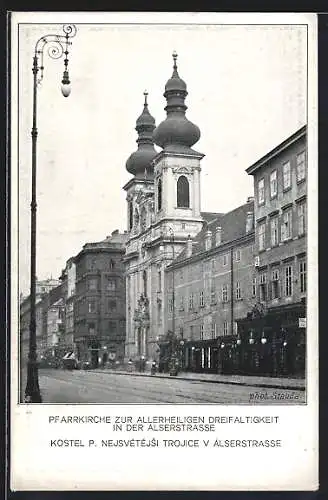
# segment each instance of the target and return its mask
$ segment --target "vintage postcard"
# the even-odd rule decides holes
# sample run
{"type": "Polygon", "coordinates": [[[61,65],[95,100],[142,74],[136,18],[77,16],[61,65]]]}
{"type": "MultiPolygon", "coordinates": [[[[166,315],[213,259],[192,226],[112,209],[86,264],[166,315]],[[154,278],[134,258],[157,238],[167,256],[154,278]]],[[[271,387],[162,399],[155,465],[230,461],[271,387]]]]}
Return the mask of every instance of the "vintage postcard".
{"type": "Polygon", "coordinates": [[[11,16],[11,276],[11,488],[15,490],[315,490],[318,484],[317,176],[317,21],[313,14],[53,13],[14,12],[11,16]]]}

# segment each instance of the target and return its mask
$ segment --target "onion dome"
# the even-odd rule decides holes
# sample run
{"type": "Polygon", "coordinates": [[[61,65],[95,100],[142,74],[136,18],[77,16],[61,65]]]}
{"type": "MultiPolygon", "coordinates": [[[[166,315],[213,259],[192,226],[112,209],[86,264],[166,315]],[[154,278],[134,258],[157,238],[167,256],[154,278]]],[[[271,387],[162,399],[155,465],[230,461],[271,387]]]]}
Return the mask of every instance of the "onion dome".
{"type": "Polygon", "coordinates": [[[145,97],[143,113],[137,118],[135,129],[139,135],[137,140],[138,146],[138,150],[131,154],[126,163],[126,170],[137,177],[148,177],[153,175],[153,167],[151,162],[157,153],[154,147],[154,142],[152,136],[155,126],[155,120],[149,112],[147,98],[148,94],[145,90],[144,95],[145,97]]]}
{"type": "Polygon", "coordinates": [[[165,149],[171,146],[179,146],[185,149],[189,148],[199,140],[200,136],[200,131],[198,127],[187,119],[185,115],[187,108],[185,104],[185,99],[188,94],[186,84],[179,76],[177,68],[177,55],[175,51],[172,55],[174,63],[172,77],[166,82],[164,96],[167,102],[165,109],[167,113],[167,118],[154,130],[153,137],[156,144],[165,149]]]}

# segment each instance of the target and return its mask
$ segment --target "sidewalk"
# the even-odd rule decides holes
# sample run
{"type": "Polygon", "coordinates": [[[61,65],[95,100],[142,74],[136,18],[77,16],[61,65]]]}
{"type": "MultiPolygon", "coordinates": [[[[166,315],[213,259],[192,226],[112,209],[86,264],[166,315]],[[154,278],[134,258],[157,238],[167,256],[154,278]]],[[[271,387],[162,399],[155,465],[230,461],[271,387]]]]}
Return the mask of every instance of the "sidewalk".
{"type": "Polygon", "coordinates": [[[305,379],[282,378],[258,376],[232,375],[202,373],[180,372],[176,377],[172,377],[167,373],[156,373],[155,375],[151,375],[149,371],[142,372],[123,370],[116,370],[104,368],[99,368],[91,371],[121,375],[162,378],[167,379],[176,379],[202,382],[228,384],[246,386],[265,388],[270,388],[296,390],[305,391],[305,379]]]}

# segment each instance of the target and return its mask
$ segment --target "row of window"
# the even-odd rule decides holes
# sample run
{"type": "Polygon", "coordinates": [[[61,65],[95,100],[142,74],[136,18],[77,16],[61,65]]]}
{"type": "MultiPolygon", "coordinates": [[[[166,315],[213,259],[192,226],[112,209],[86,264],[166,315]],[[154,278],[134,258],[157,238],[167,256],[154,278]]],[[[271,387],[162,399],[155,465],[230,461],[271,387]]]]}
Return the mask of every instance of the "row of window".
{"type": "MultiPolygon", "coordinates": [[[[206,338],[216,339],[218,337],[223,335],[226,336],[231,333],[229,330],[231,324],[227,321],[223,321],[222,325],[219,329],[217,323],[214,322],[210,323],[210,336],[206,338]]],[[[189,332],[187,332],[187,336],[190,340],[197,339],[204,340],[205,329],[204,324],[199,325],[189,325],[189,332]]],[[[184,328],[180,326],[179,334],[182,339],[185,335],[184,328]]],[[[234,329],[233,334],[237,334],[238,327],[237,322],[234,322],[234,329]]]]}
{"type": "MultiPolygon", "coordinates": [[[[229,253],[220,256],[207,262],[200,262],[200,270],[203,274],[205,272],[214,273],[217,271],[217,267],[220,262],[223,266],[227,266],[229,261],[229,253]]],[[[198,278],[199,268],[195,264],[192,268],[190,265],[187,270],[183,269],[180,269],[174,272],[175,274],[176,283],[183,283],[186,276],[189,279],[198,278]]],[[[241,262],[242,258],[242,253],[241,249],[236,249],[234,252],[234,258],[235,262],[241,262]]],[[[169,285],[167,286],[172,287],[173,285],[173,277],[172,279],[173,271],[168,276],[169,285]]],[[[158,290],[161,291],[161,276],[159,271],[158,286],[159,286],[158,290]]]]}
{"type": "Polygon", "coordinates": [[[298,284],[300,293],[305,294],[307,290],[307,271],[306,260],[299,261],[298,272],[298,279],[293,276],[293,265],[285,265],[280,276],[280,269],[273,269],[271,275],[271,282],[267,283],[267,273],[261,273],[259,277],[259,297],[260,301],[270,300],[280,298],[282,295],[286,297],[292,297],[294,290],[294,283],[298,284]]]}
{"type": "MultiPolygon", "coordinates": [[[[269,231],[270,247],[276,246],[281,242],[291,239],[293,236],[293,212],[292,208],[284,210],[281,216],[274,216],[269,219],[269,231]],[[280,233],[279,230],[279,222],[280,224],[280,233]]],[[[303,236],[306,232],[306,203],[302,202],[297,205],[297,210],[296,214],[297,218],[297,236],[303,236]]],[[[258,242],[260,251],[266,249],[268,245],[267,238],[267,222],[264,221],[258,224],[258,242]]]]}
{"type": "MultiPolygon", "coordinates": [[[[113,320],[109,320],[107,324],[107,328],[108,333],[116,333],[118,329],[124,329],[125,325],[125,324],[124,320],[120,320],[119,324],[117,321],[113,320]]],[[[89,335],[95,335],[96,333],[96,324],[92,322],[89,322],[87,326],[88,331],[89,335]]]]}
{"type": "Polygon", "coordinates": [[[121,263],[117,260],[115,260],[112,258],[107,261],[109,262],[104,262],[102,258],[101,263],[98,257],[88,257],[86,263],[87,269],[89,270],[93,270],[106,269],[111,270],[111,271],[121,267],[121,263]]]}
{"type": "MultiPolygon", "coordinates": [[[[301,182],[305,180],[306,174],[306,160],[305,151],[303,151],[296,156],[296,179],[297,183],[301,182]]],[[[291,187],[292,183],[291,164],[289,160],[282,164],[282,183],[283,191],[288,191],[291,187]]],[[[278,174],[276,169],[270,172],[269,182],[270,196],[271,199],[277,197],[278,193],[278,185],[277,178],[278,174]]],[[[265,203],[265,179],[261,178],[258,182],[258,204],[261,205],[265,203]]]]}
{"type": "MultiPolygon", "coordinates": [[[[114,278],[106,276],[105,279],[105,290],[110,291],[115,291],[117,288],[117,280],[114,278]]],[[[87,284],[89,292],[90,291],[97,291],[98,289],[98,279],[96,278],[89,278],[87,284]]]]}
{"type": "MultiPolygon", "coordinates": [[[[97,299],[93,298],[86,301],[86,309],[84,306],[83,302],[77,302],[76,306],[77,312],[77,314],[80,314],[86,311],[88,312],[86,313],[97,313],[98,311],[99,303],[97,299]]],[[[105,303],[106,311],[107,312],[113,312],[117,311],[118,307],[118,304],[116,299],[109,298],[105,303]]]]}
{"type": "MultiPolygon", "coordinates": [[[[253,276],[252,283],[252,298],[259,296],[260,301],[264,301],[278,298],[282,295],[288,297],[293,294],[293,267],[290,265],[286,265],[283,270],[283,274],[280,279],[280,269],[272,269],[270,284],[267,281],[267,273],[261,273],[259,276],[259,283],[257,283],[257,278],[253,276]]],[[[306,261],[299,261],[299,291],[301,294],[306,293],[306,281],[307,277],[306,268],[306,261]]],[[[224,304],[229,301],[229,286],[226,284],[221,287],[221,300],[224,304]]],[[[235,299],[240,301],[243,297],[242,290],[240,282],[236,282],[235,291],[235,299]]],[[[195,293],[189,294],[188,309],[191,312],[195,307],[195,293]]],[[[215,305],[217,302],[217,291],[213,288],[210,295],[210,305],[215,305]]],[[[204,291],[200,291],[198,304],[200,308],[205,307],[205,296],[204,291]]],[[[181,312],[185,310],[185,298],[181,296],[178,302],[178,308],[181,312]]],[[[173,299],[171,296],[168,301],[169,312],[173,312],[173,299]]]]}

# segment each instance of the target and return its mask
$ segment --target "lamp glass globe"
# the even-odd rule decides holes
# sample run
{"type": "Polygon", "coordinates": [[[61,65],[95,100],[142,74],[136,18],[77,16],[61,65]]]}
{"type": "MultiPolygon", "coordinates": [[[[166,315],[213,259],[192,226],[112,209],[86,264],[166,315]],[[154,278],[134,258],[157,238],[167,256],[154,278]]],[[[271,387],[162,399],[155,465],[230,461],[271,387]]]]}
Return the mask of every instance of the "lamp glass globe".
{"type": "Polygon", "coordinates": [[[71,92],[71,88],[70,84],[64,83],[66,84],[62,84],[61,89],[62,94],[64,97],[68,97],[69,96],[71,92]]]}

